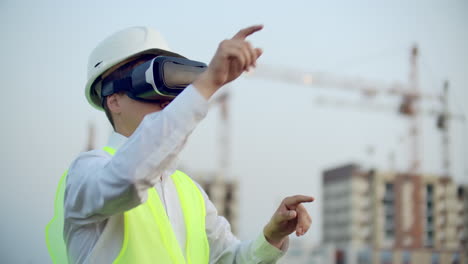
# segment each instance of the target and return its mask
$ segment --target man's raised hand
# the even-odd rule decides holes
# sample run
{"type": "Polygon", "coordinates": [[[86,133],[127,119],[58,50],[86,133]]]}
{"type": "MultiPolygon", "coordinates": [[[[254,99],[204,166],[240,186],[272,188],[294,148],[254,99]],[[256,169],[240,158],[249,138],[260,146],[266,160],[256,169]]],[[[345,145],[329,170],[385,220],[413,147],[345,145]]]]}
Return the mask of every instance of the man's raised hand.
{"type": "Polygon", "coordinates": [[[225,40],[220,43],[216,52],[208,66],[207,70],[201,74],[193,84],[200,92],[207,99],[222,86],[238,78],[244,71],[248,71],[251,67],[255,67],[257,59],[261,56],[262,50],[258,48],[255,48],[245,39],[250,35],[262,29],[264,25],[254,25],[241,30],[230,39],[225,40]]]}

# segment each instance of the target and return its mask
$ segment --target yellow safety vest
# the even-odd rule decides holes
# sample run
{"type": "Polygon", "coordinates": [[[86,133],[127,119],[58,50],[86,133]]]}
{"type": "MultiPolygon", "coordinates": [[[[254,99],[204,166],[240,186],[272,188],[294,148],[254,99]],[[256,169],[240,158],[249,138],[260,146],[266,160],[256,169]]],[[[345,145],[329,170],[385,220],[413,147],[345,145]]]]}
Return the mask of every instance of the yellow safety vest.
{"type": "MultiPolygon", "coordinates": [[[[179,245],[172,227],[160,198],[154,188],[148,189],[148,198],[146,202],[124,213],[124,234],[122,248],[113,263],[135,263],[139,264],[154,263],[195,264],[209,262],[209,246],[205,229],[205,205],[203,197],[195,183],[186,175],[177,170],[171,177],[175,185],[183,212],[186,230],[186,259],[179,245]]],[[[55,210],[53,218],[46,227],[46,241],[49,253],[54,263],[68,263],[65,243],[63,239],[63,227],[64,217],[63,206],[67,172],[61,177],[58,187],[55,200],[55,210]]],[[[113,156],[116,150],[106,146],[104,150],[113,156]]]]}

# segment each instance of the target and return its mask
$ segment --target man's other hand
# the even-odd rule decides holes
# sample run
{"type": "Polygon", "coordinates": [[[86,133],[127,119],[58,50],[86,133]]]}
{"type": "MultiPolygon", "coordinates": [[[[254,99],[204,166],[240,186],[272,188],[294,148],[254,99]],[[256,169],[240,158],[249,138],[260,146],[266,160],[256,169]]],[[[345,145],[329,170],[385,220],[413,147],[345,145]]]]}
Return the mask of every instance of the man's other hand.
{"type": "Polygon", "coordinates": [[[288,236],[295,231],[297,236],[301,236],[305,234],[310,227],[312,220],[306,209],[302,203],[308,203],[314,201],[314,198],[310,196],[296,195],[284,199],[264,229],[264,235],[267,241],[274,246],[280,249],[288,236]]]}

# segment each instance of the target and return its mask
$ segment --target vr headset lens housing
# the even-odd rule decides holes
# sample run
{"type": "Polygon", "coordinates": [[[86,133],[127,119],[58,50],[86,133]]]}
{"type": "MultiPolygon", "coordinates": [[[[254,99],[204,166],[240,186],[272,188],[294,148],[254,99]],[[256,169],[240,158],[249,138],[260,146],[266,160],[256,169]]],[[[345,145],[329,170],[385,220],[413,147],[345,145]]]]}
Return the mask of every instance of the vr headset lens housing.
{"type": "Polygon", "coordinates": [[[135,100],[148,101],[157,101],[165,99],[171,99],[177,96],[203,72],[207,69],[207,65],[204,63],[183,58],[159,56],[151,60],[137,66],[132,70],[128,74],[125,78],[118,80],[103,81],[101,95],[104,97],[120,91],[125,91],[128,96],[135,100]]]}
{"type": "Polygon", "coordinates": [[[199,65],[186,65],[178,63],[174,61],[167,61],[162,65],[164,77],[162,80],[164,81],[164,87],[167,87],[171,89],[183,89],[194,81],[200,73],[201,74],[205,69],[206,65],[205,64],[199,65]]]}

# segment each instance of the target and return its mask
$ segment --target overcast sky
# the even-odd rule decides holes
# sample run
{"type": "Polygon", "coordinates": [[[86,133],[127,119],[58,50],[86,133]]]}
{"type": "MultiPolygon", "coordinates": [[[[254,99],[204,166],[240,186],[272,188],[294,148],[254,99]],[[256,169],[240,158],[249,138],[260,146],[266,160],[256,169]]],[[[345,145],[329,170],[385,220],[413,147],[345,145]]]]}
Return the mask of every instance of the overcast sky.
{"type": "MultiPolygon", "coordinates": [[[[220,41],[233,35],[238,29],[262,22],[266,28],[250,39],[253,44],[265,49],[260,64],[387,82],[408,80],[410,47],[416,43],[420,49],[419,74],[421,89],[426,93],[440,93],[444,79],[450,80],[450,111],[467,115],[468,83],[468,5],[466,1],[244,1],[45,1],[24,1],[2,0],[0,4],[0,31],[1,35],[0,64],[2,95],[0,105],[2,130],[1,145],[1,163],[2,189],[0,195],[1,223],[0,259],[2,263],[49,263],[44,238],[44,227],[52,216],[55,189],[59,178],[76,156],[86,146],[88,122],[93,122],[97,128],[97,147],[105,146],[110,129],[105,116],[88,105],[84,96],[87,58],[94,46],[107,35],[128,26],[147,25],[158,29],[168,41],[173,50],[193,59],[208,62],[220,41]]],[[[400,98],[380,98],[367,102],[356,93],[255,79],[242,78],[231,85],[231,175],[240,182],[240,238],[248,239],[260,232],[282,198],[297,193],[313,195],[318,201],[307,206],[314,219],[313,228],[302,240],[316,244],[321,238],[321,174],[324,169],[350,162],[384,170],[394,167],[402,171],[409,166],[409,121],[396,113],[400,98]],[[362,109],[315,104],[318,97],[362,104],[362,109]],[[378,111],[367,105],[385,104],[389,110],[378,111]],[[389,158],[392,152],[395,157],[393,165],[389,158]]],[[[219,114],[214,106],[212,111],[193,134],[181,157],[181,163],[189,174],[218,168],[219,114]]],[[[422,117],[422,171],[434,174],[441,173],[441,137],[435,126],[435,117],[422,117]]],[[[468,129],[466,123],[454,120],[451,124],[451,173],[456,181],[468,183],[467,166],[468,129]]],[[[422,107],[440,109],[439,102],[426,101],[422,107]]]]}

